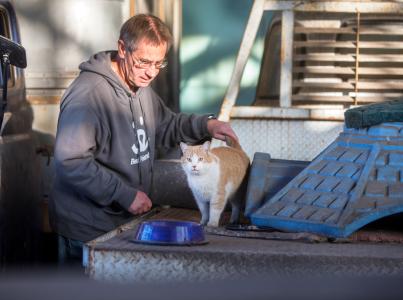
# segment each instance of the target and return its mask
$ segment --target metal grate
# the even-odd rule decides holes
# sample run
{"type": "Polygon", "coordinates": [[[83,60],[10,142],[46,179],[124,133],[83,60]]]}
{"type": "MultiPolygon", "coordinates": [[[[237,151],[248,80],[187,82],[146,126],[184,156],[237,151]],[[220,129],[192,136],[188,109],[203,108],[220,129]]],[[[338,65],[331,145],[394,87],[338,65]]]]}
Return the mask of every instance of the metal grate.
{"type": "Polygon", "coordinates": [[[400,16],[387,15],[362,14],[358,13],[352,14],[297,14],[294,31],[294,43],[292,97],[293,106],[308,104],[363,104],[384,101],[403,97],[403,20],[400,16]]]}

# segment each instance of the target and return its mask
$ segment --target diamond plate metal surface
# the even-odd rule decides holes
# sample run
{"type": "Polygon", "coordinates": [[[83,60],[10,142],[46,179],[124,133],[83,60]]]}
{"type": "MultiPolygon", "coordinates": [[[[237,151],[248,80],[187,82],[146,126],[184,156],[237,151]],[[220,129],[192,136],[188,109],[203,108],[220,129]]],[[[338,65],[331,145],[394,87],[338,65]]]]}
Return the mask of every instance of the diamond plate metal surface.
{"type": "Polygon", "coordinates": [[[269,120],[231,119],[231,125],[239,137],[242,147],[252,160],[255,152],[263,152],[268,153],[274,158],[293,160],[301,160],[310,161],[313,159],[336,138],[343,129],[343,122],[329,121],[269,120]]]}
{"type": "MultiPolygon", "coordinates": [[[[381,243],[377,244],[343,243],[311,243],[293,242],[287,239],[279,241],[269,239],[243,238],[217,235],[206,232],[209,243],[206,245],[189,247],[144,245],[131,242],[137,225],[142,219],[159,218],[192,219],[196,216],[193,211],[173,208],[167,208],[126,224],[120,228],[87,244],[89,248],[89,263],[85,270],[91,279],[123,283],[168,282],[198,282],[240,278],[244,279],[256,278],[267,275],[315,276],[332,274],[347,275],[384,275],[403,274],[403,254],[401,250],[401,244],[389,244],[381,243]]],[[[285,235],[278,232],[276,236],[285,235]]]]}

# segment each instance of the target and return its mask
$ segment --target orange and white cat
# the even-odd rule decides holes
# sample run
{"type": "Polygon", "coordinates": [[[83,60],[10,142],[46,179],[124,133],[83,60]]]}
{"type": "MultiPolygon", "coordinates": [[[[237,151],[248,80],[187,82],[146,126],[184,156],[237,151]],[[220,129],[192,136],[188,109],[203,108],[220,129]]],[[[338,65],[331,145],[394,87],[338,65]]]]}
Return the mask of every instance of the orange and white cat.
{"type": "Polygon", "coordinates": [[[211,149],[209,140],[202,145],[190,146],[184,143],[179,144],[183,153],[181,158],[182,166],[186,174],[188,183],[196,201],[202,217],[200,224],[215,227],[219,226],[220,217],[229,199],[232,206],[230,223],[234,223],[239,220],[240,210],[240,203],[231,198],[239,188],[247,173],[249,165],[249,159],[237,141],[227,139],[227,143],[231,147],[220,147],[211,149]]]}

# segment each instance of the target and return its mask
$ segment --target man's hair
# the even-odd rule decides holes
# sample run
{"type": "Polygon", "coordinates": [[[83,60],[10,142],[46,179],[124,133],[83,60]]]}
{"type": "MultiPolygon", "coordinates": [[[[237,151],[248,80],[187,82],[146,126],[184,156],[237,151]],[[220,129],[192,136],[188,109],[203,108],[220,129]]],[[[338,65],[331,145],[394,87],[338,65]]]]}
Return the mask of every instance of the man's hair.
{"type": "Polygon", "coordinates": [[[120,31],[120,35],[119,39],[123,41],[125,46],[131,52],[137,49],[138,43],[143,40],[155,46],[158,46],[165,43],[167,44],[167,52],[170,47],[172,43],[172,36],[169,29],[166,24],[162,22],[162,20],[155,16],[146,14],[139,14],[132,17],[125,22],[122,26],[120,31]]]}

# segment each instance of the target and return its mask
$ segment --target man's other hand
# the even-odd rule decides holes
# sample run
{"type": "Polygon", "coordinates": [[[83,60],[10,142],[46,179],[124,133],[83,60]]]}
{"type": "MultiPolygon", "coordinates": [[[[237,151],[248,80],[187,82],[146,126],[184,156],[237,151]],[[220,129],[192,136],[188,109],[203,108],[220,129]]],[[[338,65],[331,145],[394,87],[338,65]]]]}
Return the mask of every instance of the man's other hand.
{"type": "Polygon", "coordinates": [[[135,215],[144,213],[150,210],[152,206],[152,203],[150,199],[144,192],[140,191],[138,191],[134,200],[130,206],[128,210],[129,210],[129,212],[135,215]]]}
{"type": "Polygon", "coordinates": [[[212,137],[221,140],[225,141],[225,137],[228,136],[235,140],[235,141],[239,141],[238,137],[237,136],[231,127],[229,123],[220,121],[216,119],[212,119],[207,121],[207,128],[212,137]]]}

